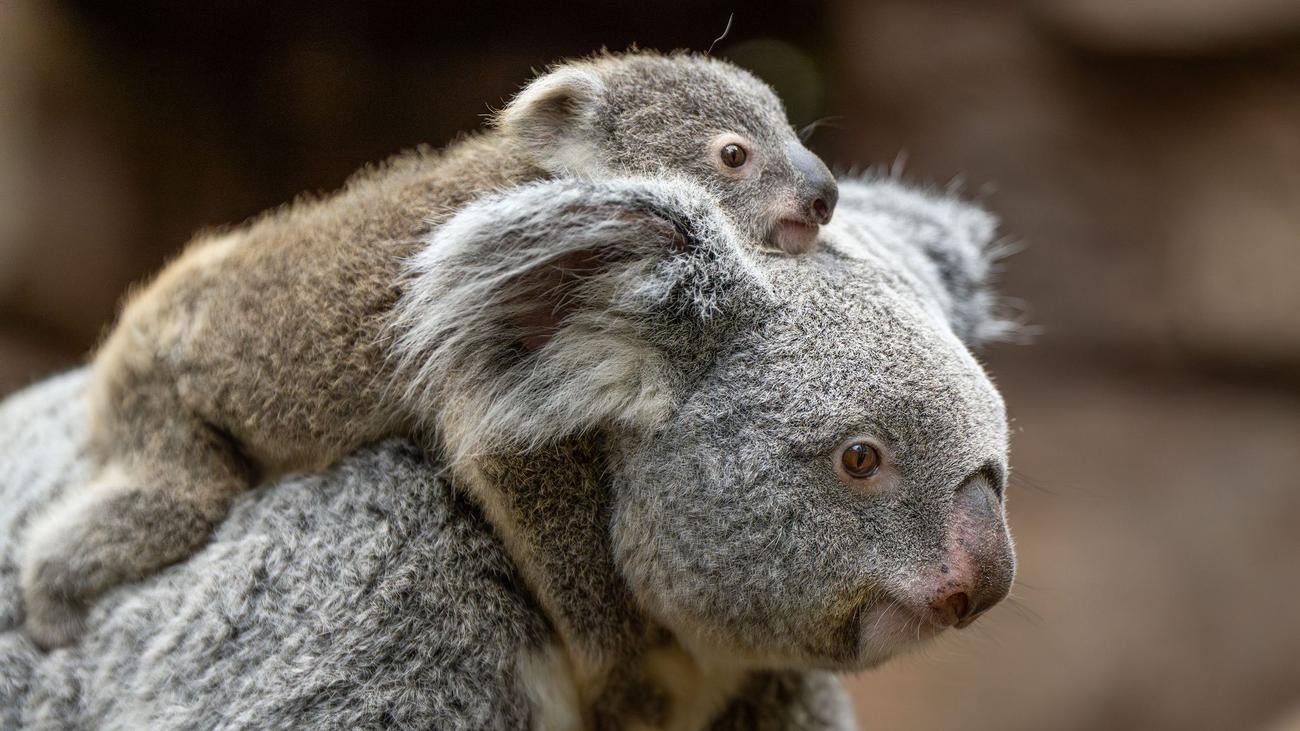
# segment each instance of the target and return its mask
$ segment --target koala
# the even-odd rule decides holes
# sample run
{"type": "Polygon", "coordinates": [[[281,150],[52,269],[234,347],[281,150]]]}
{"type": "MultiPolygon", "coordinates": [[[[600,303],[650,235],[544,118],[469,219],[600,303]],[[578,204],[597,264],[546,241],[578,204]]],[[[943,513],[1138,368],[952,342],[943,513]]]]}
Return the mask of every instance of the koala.
{"type": "Polygon", "coordinates": [[[493,129],[461,140],[440,153],[419,150],[357,175],[342,191],[320,200],[302,200],[232,230],[202,235],[149,285],[129,299],[118,324],[94,357],[92,444],[101,469],[90,485],[49,514],[29,547],[23,574],[30,632],[46,648],[74,641],[83,611],[101,592],[183,558],[202,543],[232,497],[271,474],[324,467],[363,444],[416,428],[415,416],[394,406],[388,319],[402,292],[402,267],[453,212],[482,194],[529,181],[566,178],[596,180],[635,175],[680,175],[700,186],[748,241],[790,254],[806,250],[836,208],[838,185],[823,163],[799,143],[775,94],[755,77],[726,62],[701,55],[635,52],[599,55],[561,64],[528,84],[496,117],[493,129]]]}
{"type": "Polygon", "coordinates": [[[413,260],[394,321],[398,380],[458,486],[472,496],[501,536],[556,635],[552,645],[524,658],[523,674],[540,728],[848,728],[839,691],[825,672],[869,669],[951,628],[965,628],[1008,594],[1016,568],[1004,503],[1008,473],[1006,408],[969,347],[1008,333],[988,284],[994,220],[978,208],[881,180],[843,181],[839,212],[809,255],[788,258],[756,249],[689,182],[633,181],[603,185],[547,184],[515,191],[461,211],[413,260]]]}
{"type": "MultiPolygon", "coordinates": [[[[377,602],[417,604],[431,614],[418,631],[379,628],[385,653],[429,658],[427,717],[439,728],[852,729],[848,701],[832,673],[872,668],[953,628],[967,627],[1008,593],[1016,568],[1006,517],[1007,423],[1003,401],[970,349],[1006,330],[988,285],[993,219],[974,207],[884,180],[844,180],[839,210],[810,252],[796,258],[753,245],[705,189],[689,179],[659,178],[537,181],[481,197],[435,228],[403,265],[383,318],[373,399],[346,399],[354,417],[400,424],[428,461],[380,468],[406,482],[421,467],[449,486],[428,488],[448,527],[411,549],[437,570],[424,598],[408,585],[377,602]]],[[[188,329],[233,317],[265,283],[254,281],[247,297],[228,297],[222,282],[171,307],[187,313],[166,353],[184,349],[188,329]]],[[[151,489],[109,489],[142,514],[175,506],[184,496],[151,489]]],[[[276,386],[233,384],[204,390],[208,408],[254,400],[232,389],[276,386]]],[[[265,332],[310,328],[314,314],[288,309],[265,332]]],[[[108,513],[91,531],[140,530],[108,513]]],[[[324,695],[350,692],[335,679],[324,695]]],[[[332,378],[354,378],[341,365],[332,378]]]]}

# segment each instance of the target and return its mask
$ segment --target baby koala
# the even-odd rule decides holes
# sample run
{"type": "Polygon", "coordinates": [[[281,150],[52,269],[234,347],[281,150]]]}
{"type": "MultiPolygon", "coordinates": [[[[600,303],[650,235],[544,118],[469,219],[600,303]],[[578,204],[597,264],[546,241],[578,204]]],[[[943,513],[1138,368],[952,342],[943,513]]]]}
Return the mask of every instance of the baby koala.
{"type": "MultiPolygon", "coordinates": [[[[718,59],[683,53],[601,54],[560,64],[528,84],[495,118],[493,128],[460,140],[441,152],[414,151],[356,175],[341,191],[319,200],[301,200],[222,233],[200,236],[148,286],[136,293],[93,360],[91,449],[100,468],[92,481],[40,518],[30,531],[22,572],[28,631],[41,647],[56,647],[76,640],[84,612],[97,595],[119,583],[137,580],[194,552],[223,517],[232,498],[270,474],[321,468],[360,446],[391,435],[416,435],[426,417],[405,408],[390,345],[391,313],[403,294],[402,267],[451,214],[485,193],[532,180],[572,177],[595,181],[638,175],[683,177],[706,191],[743,237],[765,248],[793,254],[809,249],[836,206],[837,184],[823,163],[799,143],[773,91],[746,71],[718,59]]],[[[538,321],[519,336],[519,358],[541,346],[551,325],[538,321]]],[[[555,276],[593,264],[579,258],[556,263],[555,276]]]]}

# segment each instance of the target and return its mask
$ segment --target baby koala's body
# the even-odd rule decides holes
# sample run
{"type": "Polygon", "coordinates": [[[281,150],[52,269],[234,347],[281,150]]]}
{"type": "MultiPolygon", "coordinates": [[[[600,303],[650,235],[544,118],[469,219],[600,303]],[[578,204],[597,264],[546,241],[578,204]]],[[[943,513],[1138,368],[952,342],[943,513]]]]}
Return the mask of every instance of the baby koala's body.
{"type": "MultiPolygon", "coordinates": [[[[415,151],[355,177],[341,192],[322,199],[297,202],[236,229],[201,237],[153,282],[130,299],[118,325],[95,356],[91,444],[101,469],[93,481],[42,518],[29,535],[23,572],[28,631],[44,648],[66,644],[77,638],[85,610],[98,594],[117,584],[141,578],[194,552],[224,515],[230,499],[270,473],[321,467],[363,444],[391,435],[415,435],[425,417],[408,407],[391,349],[393,310],[403,294],[402,268],[447,217],[483,193],[542,178],[666,175],[688,178],[710,193],[741,234],[758,245],[798,253],[808,248],[834,209],[838,189],[828,170],[795,136],[775,95],[754,77],[722,61],[694,55],[603,55],[559,66],[527,86],[497,118],[495,128],[460,141],[441,152],[415,151]]],[[[539,347],[541,330],[519,341],[521,352],[539,347]]]]}

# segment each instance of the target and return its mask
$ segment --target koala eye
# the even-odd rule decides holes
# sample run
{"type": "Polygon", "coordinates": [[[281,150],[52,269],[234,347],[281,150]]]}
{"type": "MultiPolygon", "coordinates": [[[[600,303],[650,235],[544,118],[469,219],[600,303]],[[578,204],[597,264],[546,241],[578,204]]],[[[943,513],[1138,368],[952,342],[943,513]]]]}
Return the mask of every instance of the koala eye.
{"type": "Polygon", "coordinates": [[[748,152],[742,145],[735,143],[728,143],[721,148],[719,154],[724,165],[731,168],[738,168],[742,166],[746,163],[748,156],[748,152]]]}
{"type": "Polygon", "coordinates": [[[880,454],[876,447],[866,442],[859,441],[846,445],[841,454],[841,463],[846,474],[852,478],[861,479],[867,478],[875,474],[879,467],[881,462],[880,454]]]}

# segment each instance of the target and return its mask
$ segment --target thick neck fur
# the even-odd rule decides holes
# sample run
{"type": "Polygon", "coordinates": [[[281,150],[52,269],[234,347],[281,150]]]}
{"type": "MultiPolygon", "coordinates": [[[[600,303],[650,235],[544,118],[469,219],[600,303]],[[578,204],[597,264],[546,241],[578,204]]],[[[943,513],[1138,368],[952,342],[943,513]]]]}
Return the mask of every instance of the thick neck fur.
{"type": "MultiPolygon", "coordinates": [[[[684,697],[700,688],[676,688],[670,680],[702,672],[666,631],[641,613],[614,564],[610,531],[613,498],[605,474],[606,459],[597,436],[574,439],[541,452],[478,458],[467,472],[471,488],[518,565],[554,627],[575,678],[583,718],[589,728],[666,728],[678,726],[691,701],[684,697]]],[[[710,699],[710,711],[721,705],[725,698],[710,699]]]]}

